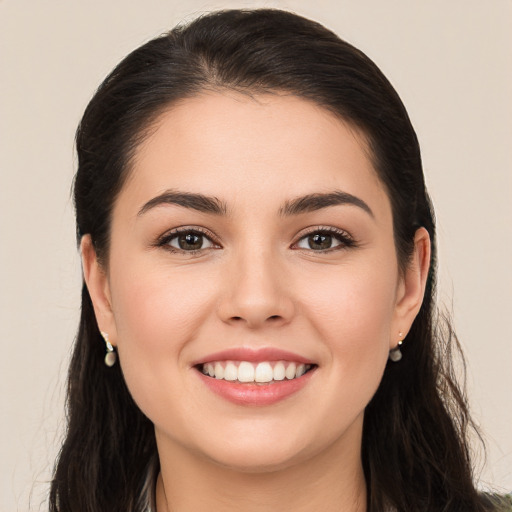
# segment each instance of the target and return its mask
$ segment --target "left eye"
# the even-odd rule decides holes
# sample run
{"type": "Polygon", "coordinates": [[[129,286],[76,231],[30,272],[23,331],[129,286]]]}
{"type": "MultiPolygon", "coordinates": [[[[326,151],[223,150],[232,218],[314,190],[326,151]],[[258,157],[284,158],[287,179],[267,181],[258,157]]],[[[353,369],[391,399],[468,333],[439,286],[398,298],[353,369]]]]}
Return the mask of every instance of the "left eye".
{"type": "Polygon", "coordinates": [[[214,243],[202,233],[191,231],[173,234],[166,242],[167,245],[176,249],[184,251],[194,251],[214,247],[214,243]]]}
{"type": "Polygon", "coordinates": [[[349,240],[341,234],[317,231],[306,236],[300,239],[296,245],[299,249],[306,249],[316,251],[326,251],[338,247],[351,245],[350,244],[349,240]]]}

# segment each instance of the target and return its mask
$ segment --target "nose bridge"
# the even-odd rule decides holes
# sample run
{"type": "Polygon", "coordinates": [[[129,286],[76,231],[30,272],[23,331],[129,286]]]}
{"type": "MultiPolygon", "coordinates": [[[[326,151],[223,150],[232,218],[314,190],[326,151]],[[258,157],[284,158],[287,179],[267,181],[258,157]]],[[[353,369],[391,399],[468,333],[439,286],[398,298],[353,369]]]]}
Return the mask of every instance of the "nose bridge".
{"type": "Polygon", "coordinates": [[[293,314],[293,302],[285,284],[284,270],[277,251],[269,244],[249,244],[250,246],[239,247],[234,255],[228,272],[230,285],[226,291],[221,308],[221,315],[224,321],[237,322],[245,321],[249,327],[256,327],[268,322],[287,323],[293,314]]]}

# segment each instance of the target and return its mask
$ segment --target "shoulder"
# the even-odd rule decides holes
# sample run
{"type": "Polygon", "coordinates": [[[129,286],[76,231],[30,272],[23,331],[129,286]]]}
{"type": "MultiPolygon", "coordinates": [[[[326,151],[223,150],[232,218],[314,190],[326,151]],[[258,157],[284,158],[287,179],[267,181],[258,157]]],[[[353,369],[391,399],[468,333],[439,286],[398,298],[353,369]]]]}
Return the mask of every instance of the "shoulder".
{"type": "Polygon", "coordinates": [[[502,501],[504,506],[504,510],[511,511],[512,511],[512,493],[510,494],[508,494],[502,497],[502,501]]]}
{"type": "Polygon", "coordinates": [[[512,493],[504,495],[495,494],[489,493],[482,494],[482,498],[485,504],[493,506],[496,512],[512,512],[512,493]]]}

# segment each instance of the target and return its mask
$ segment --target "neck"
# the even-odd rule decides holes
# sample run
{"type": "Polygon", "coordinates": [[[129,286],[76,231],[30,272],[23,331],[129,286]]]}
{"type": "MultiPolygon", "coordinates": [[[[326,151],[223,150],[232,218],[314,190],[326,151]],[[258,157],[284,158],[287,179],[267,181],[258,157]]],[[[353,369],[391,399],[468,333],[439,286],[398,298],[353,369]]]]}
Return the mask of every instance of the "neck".
{"type": "Polygon", "coordinates": [[[318,510],[325,512],[366,512],[366,487],[360,454],[360,446],[345,449],[341,446],[331,446],[322,453],[300,463],[273,471],[247,472],[224,467],[190,453],[181,446],[169,446],[157,435],[161,468],[157,483],[156,494],[157,512],[190,512],[200,510],[214,510],[218,512],[232,512],[242,510],[246,512],[261,512],[293,510],[299,512],[318,510]]]}

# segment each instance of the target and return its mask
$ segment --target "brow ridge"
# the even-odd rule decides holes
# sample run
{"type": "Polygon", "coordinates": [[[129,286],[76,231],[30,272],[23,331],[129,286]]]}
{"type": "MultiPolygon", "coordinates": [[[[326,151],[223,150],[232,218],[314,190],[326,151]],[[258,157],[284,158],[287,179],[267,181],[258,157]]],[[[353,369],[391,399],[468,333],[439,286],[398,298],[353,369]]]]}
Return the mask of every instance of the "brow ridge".
{"type": "Polygon", "coordinates": [[[217,198],[197,193],[184,192],[172,190],[168,190],[150,200],[138,211],[138,217],[152,209],[162,205],[170,204],[196,210],[201,212],[219,215],[227,215],[227,208],[225,204],[217,198]]]}
{"type": "Polygon", "coordinates": [[[283,216],[293,216],[322,209],[330,206],[343,205],[352,205],[360,208],[373,217],[375,216],[367,203],[358,197],[346,192],[337,190],[332,192],[324,193],[314,193],[296,198],[285,203],[278,213],[283,216]]]}

